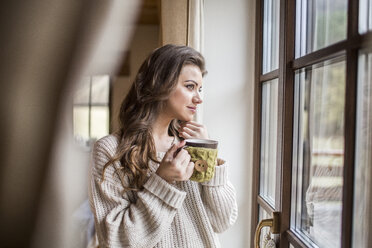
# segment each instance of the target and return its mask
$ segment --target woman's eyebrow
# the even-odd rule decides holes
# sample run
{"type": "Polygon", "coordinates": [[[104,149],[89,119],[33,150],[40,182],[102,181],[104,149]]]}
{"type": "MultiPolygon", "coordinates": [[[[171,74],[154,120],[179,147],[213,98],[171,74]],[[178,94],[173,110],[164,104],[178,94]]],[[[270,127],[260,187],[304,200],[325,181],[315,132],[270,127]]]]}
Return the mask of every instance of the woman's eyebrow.
{"type": "Polygon", "coordinates": [[[186,80],[183,82],[191,82],[195,84],[197,85],[195,86],[199,86],[199,85],[196,81],[192,80],[186,80]]]}

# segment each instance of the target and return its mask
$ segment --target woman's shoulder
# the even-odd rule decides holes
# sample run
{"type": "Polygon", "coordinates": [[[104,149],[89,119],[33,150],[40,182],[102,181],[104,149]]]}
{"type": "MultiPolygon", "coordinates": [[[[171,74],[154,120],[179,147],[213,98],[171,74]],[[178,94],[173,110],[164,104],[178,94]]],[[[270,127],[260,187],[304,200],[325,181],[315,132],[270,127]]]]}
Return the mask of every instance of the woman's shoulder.
{"type": "Polygon", "coordinates": [[[114,156],[116,152],[120,142],[120,135],[117,133],[113,133],[111,134],[101,138],[94,143],[93,152],[93,156],[101,156],[110,157],[114,156]]]}
{"type": "Polygon", "coordinates": [[[120,141],[120,135],[117,133],[113,133],[111,134],[101,138],[95,142],[92,151],[93,164],[92,169],[93,169],[93,173],[99,175],[97,176],[101,176],[102,171],[107,162],[114,157],[118,148],[120,141]]]}

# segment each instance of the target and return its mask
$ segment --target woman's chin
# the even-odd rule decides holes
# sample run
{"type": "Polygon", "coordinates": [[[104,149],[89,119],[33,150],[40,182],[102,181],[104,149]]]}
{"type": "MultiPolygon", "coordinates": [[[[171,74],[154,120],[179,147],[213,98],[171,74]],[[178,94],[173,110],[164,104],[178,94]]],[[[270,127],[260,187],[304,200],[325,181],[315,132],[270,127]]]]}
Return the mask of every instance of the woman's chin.
{"type": "Polygon", "coordinates": [[[183,117],[178,119],[178,120],[186,122],[192,121],[193,120],[193,116],[189,116],[191,117],[183,117]]]}

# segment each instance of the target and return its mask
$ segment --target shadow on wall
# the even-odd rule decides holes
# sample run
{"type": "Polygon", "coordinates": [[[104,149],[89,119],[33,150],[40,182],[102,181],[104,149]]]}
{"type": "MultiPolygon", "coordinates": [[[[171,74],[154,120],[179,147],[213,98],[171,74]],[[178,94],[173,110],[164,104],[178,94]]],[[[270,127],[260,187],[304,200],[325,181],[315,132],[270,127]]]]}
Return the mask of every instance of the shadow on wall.
{"type": "Polygon", "coordinates": [[[65,109],[69,108],[67,102],[71,100],[70,92],[81,76],[92,74],[114,74],[126,49],[140,2],[135,0],[128,1],[114,0],[109,1],[89,0],[78,1],[36,0],[29,2],[14,1],[2,3],[0,9],[2,38],[0,39],[1,51],[0,81],[2,86],[0,93],[0,113],[2,117],[0,124],[0,155],[2,159],[0,170],[0,239],[3,247],[51,247],[72,247],[74,240],[69,240],[68,222],[60,222],[65,216],[64,208],[73,205],[68,198],[75,188],[60,188],[70,180],[79,180],[73,177],[78,167],[78,162],[84,159],[72,159],[77,152],[69,144],[70,140],[65,132],[70,130],[69,123],[64,119],[65,109]],[[69,173],[62,176],[58,173],[66,173],[64,165],[69,173]],[[42,207],[41,202],[46,203],[49,208],[42,207]],[[42,218],[48,222],[41,222],[42,218]]]}

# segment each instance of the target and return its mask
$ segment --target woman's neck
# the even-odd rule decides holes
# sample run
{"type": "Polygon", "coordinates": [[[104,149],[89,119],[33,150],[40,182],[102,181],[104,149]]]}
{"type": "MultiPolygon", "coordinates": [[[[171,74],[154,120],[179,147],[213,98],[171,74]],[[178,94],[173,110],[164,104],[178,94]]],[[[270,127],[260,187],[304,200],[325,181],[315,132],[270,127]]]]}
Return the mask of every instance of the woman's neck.
{"type": "Polygon", "coordinates": [[[168,131],[170,123],[172,120],[167,118],[163,118],[160,116],[159,116],[152,125],[152,132],[153,138],[156,138],[161,139],[169,137],[168,131]]]}
{"type": "Polygon", "coordinates": [[[153,124],[152,127],[152,134],[155,144],[156,150],[159,152],[163,152],[168,150],[171,146],[174,141],[174,137],[170,137],[168,132],[169,126],[172,120],[172,119],[159,116],[153,124]]]}

